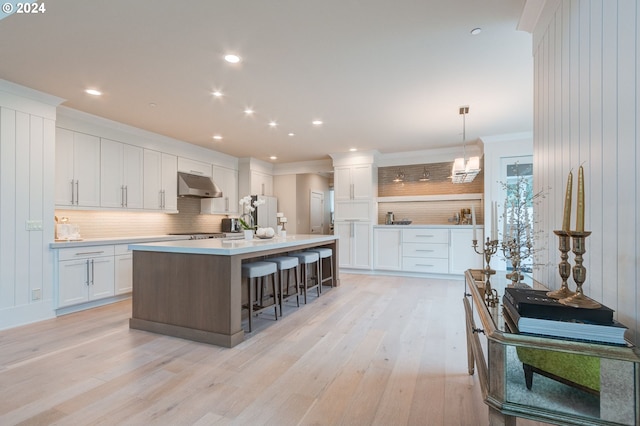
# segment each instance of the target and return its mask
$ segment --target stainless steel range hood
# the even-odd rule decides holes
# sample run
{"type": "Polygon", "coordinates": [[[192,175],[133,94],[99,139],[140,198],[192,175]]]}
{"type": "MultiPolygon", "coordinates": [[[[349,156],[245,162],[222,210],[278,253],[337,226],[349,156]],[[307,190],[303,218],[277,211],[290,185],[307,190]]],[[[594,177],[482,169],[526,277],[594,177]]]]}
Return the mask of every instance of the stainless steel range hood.
{"type": "Polygon", "coordinates": [[[204,198],[218,198],[223,196],[222,190],[209,177],[178,172],[178,196],[181,197],[204,198]]]}

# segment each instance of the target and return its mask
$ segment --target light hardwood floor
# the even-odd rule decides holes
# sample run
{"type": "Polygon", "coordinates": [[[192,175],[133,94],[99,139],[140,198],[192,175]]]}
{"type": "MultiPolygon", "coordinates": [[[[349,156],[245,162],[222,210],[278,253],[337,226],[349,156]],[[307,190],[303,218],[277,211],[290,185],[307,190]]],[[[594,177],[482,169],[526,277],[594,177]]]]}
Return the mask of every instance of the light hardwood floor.
{"type": "MultiPolygon", "coordinates": [[[[477,377],[467,375],[462,281],[341,274],[342,287],[325,290],[319,300],[312,296],[308,305],[296,310],[290,302],[284,318],[274,321],[268,310],[253,321],[256,329],[242,344],[230,349],[129,329],[130,301],[123,302],[0,332],[0,425],[29,424],[92,425],[96,424],[161,425],[261,424],[286,425],[487,425],[487,407],[483,404],[477,377]]],[[[541,424],[518,419],[518,425],[537,425],[541,424]]]]}

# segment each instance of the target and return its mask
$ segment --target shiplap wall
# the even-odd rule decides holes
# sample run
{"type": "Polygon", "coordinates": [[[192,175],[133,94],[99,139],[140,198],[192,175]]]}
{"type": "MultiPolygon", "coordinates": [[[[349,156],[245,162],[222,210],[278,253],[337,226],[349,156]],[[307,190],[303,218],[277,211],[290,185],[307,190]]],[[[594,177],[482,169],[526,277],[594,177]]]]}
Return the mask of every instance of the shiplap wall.
{"type": "MultiPolygon", "coordinates": [[[[535,104],[534,109],[534,173],[536,189],[552,187],[550,196],[545,199],[537,211],[538,225],[545,236],[538,243],[549,247],[540,261],[546,265],[536,272],[535,277],[555,288],[559,288],[557,240],[552,231],[561,227],[563,198],[567,175],[573,169],[575,186],[578,166],[584,164],[586,187],[586,211],[585,228],[593,233],[587,240],[585,259],[588,277],[584,287],[585,293],[614,309],[619,320],[632,329],[635,343],[640,343],[640,294],[638,290],[640,255],[640,183],[639,114],[640,51],[639,4],[634,0],[556,0],[547,2],[533,35],[535,104]]],[[[575,228],[575,193],[578,188],[574,186],[574,212],[571,226],[575,228]]]]}
{"type": "Polygon", "coordinates": [[[53,216],[53,191],[54,171],[53,167],[55,128],[55,107],[32,100],[37,94],[29,92],[30,97],[24,98],[3,90],[5,83],[0,80],[0,329],[53,317],[52,256],[48,247],[53,238],[53,226],[49,218],[53,216]],[[44,229],[27,231],[26,224],[28,220],[41,222],[44,229]]]}

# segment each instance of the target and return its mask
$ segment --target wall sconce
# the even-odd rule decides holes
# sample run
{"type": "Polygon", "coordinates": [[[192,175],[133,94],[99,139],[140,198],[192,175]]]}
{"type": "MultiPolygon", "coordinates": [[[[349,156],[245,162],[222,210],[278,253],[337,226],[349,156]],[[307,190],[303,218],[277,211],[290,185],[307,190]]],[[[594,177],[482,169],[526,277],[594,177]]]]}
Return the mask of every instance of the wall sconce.
{"type": "Polygon", "coordinates": [[[393,182],[398,182],[396,183],[403,182],[405,178],[405,174],[403,170],[401,169],[400,169],[393,180],[393,182]]]}
{"type": "Polygon", "coordinates": [[[423,169],[423,171],[421,176],[419,179],[420,182],[425,182],[430,180],[430,174],[426,169],[426,165],[423,169]]]}

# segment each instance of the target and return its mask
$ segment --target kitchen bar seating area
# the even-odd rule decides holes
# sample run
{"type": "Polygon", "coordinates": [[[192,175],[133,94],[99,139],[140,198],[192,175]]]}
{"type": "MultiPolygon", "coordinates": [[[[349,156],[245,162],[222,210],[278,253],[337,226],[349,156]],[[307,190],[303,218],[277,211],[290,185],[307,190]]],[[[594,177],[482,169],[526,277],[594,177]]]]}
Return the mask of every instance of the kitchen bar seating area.
{"type": "MultiPolygon", "coordinates": [[[[326,248],[338,254],[337,237],[330,235],[299,235],[280,237],[269,240],[232,240],[216,239],[177,241],[137,244],[129,246],[133,251],[133,283],[131,328],[144,330],[227,347],[232,347],[243,341],[245,332],[242,326],[243,287],[241,279],[273,274],[273,279],[277,280],[277,263],[268,263],[269,257],[289,256],[303,258],[314,255],[318,265],[319,254],[305,250],[326,248]],[[251,270],[252,263],[256,265],[255,272],[242,272],[251,270]]],[[[319,271],[313,279],[302,273],[302,284],[309,280],[312,286],[317,286],[320,295],[319,271]]],[[[274,312],[276,319],[280,285],[274,285],[274,312]]],[[[251,301],[253,292],[248,285],[247,298],[251,301]]],[[[339,275],[334,264],[335,281],[339,284],[339,275]]],[[[252,304],[249,303],[249,314],[252,321],[252,304]]]]}

